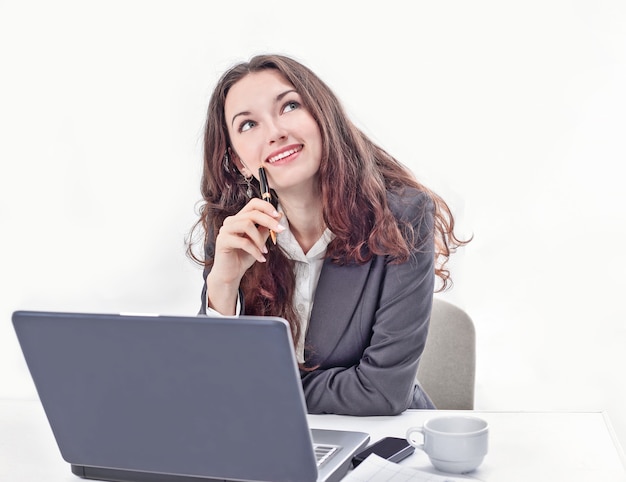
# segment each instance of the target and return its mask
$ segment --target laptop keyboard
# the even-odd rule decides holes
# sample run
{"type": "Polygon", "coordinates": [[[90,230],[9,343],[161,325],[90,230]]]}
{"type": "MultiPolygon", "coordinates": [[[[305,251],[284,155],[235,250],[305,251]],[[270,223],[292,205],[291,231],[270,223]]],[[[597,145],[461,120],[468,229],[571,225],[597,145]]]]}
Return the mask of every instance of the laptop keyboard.
{"type": "Polygon", "coordinates": [[[321,444],[314,444],[314,448],[315,456],[318,468],[338,451],[340,447],[335,445],[321,444]]]}

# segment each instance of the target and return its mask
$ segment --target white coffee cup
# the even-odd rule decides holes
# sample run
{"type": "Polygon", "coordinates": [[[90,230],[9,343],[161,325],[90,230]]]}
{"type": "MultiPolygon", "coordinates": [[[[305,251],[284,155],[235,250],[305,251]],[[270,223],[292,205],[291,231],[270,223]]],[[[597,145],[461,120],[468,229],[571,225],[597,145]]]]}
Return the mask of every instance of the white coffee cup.
{"type": "Polygon", "coordinates": [[[425,452],[436,469],[446,472],[455,473],[464,473],[473,471],[481,464],[488,450],[488,422],[475,416],[451,415],[433,418],[426,421],[422,427],[410,427],[406,434],[407,441],[415,447],[425,452]],[[418,439],[420,433],[423,438],[423,444],[418,439]]]}

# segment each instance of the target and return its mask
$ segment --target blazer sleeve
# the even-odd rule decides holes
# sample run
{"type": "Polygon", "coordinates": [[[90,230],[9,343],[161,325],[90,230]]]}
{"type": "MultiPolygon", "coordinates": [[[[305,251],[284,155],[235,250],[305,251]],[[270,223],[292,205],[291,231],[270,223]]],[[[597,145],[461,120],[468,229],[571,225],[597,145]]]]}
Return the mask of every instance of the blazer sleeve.
{"type": "MultiPolygon", "coordinates": [[[[203,287],[201,293],[201,304],[197,315],[208,315],[207,304],[207,294],[208,296],[206,279],[210,271],[210,267],[205,267],[203,270],[203,287]]],[[[204,250],[205,254],[205,259],[213,259],[215,252],[215,246],[214,242],[209,242],[205,244],[204,250]]],[[[237,309],[237,314],[244,313],[245,311],[243,292],[239,288],[238,292],[237,309]]]]}
{"type": "MultiPolygon", "coordinates": [[[[207,286],[206,279],[210,271],[210,268],[205,266],[203,270],[203,287],[201,293],[201,302],[200,309],[198,314],[203,315],[207,315],[207,286]]],[[[215,246],[213,242],[207,242],[204,247],[205,257],[206,260],[213,259],[215,250],[215,246]]]]}
{"type": "MultiPolygon", "coordinates": [[[[338,325],[342,331],[337,344],[327,358],[319,361],[319,367],[311,372],[301,371],[303,388],[309,412],[357,415],[395,415],[409,408],[434,408],[433,404],[415,381],[418,364],[426,341],[434,288],[434,205],[429,196],[421,192],[409,203],[396,204],[394,211],[399,219],[409,221],[413,226],[415,235],[412,254],[406,262],[398,264],[391,263],[383,257],[377,257],[369,268],[366,281],[353,315],[346,326],[339,320],[327,321],[329,328],[338,325]]],[[[336,294],[333,299],[324,299],[331,305],[343,302],[336,294]]],[[[342,281],[352,290],[360,288],[351,286],[349,275],[342,281]]],[[[332,267],[338,272],[345,267],[332,267]]]]}

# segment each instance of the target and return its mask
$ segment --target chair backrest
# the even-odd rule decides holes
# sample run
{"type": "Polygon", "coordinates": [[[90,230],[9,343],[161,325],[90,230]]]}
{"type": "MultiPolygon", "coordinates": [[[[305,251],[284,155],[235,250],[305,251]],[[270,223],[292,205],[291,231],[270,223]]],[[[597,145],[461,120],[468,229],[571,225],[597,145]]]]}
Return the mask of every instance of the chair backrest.
{"type": "Polygon", "coordinates": [[[429,330],[423,354],[420,361],[417,376],[419,383],[432,400],[437,409],[450,410],[470,410],[474,408],[475,371],[476,359],[476,340],[474,323],[465,311],[450,303],[434,297],[429,330]]]}

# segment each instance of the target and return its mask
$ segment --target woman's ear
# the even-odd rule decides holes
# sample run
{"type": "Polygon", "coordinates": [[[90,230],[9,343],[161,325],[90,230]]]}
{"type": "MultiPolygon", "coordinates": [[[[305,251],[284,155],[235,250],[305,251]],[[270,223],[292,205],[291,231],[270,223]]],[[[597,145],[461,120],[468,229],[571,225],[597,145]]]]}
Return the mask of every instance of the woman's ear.
{"type": "Polygon", "coordinates": [[[227,151],[229,156],[231,160],[235,165],[244,177],[249,178],[254,174],[250,171],[245,164],[230,146],[227,151]]]}

